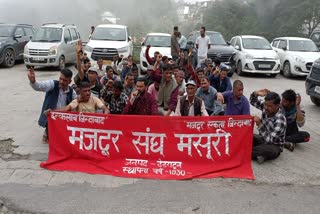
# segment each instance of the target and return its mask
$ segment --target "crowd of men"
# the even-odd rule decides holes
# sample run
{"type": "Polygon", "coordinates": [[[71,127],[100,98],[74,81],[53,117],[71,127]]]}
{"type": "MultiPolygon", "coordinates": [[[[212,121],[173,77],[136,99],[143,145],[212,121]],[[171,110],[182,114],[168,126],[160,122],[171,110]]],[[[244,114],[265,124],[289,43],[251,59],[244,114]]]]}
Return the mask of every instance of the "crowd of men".
{"type": "Polygon", "coordinates": [[[102,58],[98,60],[95,66],[91,66],[91,62],[82,51],[82,43],[78,43],[76,48],[77,56],[77,74],[73,79],[75,84],[71,85],[73,73],[68,68],[61,71],[59,80],[37,81],[32,67],[28,74],[31,87],[35,90],[46,92],[45,98],[39,120],[39,125],[45,128],[43,141],[48,142],[48,127],[46,113],[51,110],[76,111],[81,112],[113,114],[152,115],[173,116],[210,116],[233,115],[250,115],[250,104],[263,111],[261,116],[254,116],[254,120],[258,133],[254,135],[252,153],[252,158],[260,163],[277,158],[285,147],[293,152],[296,143],[308,142],[310,137],[309,133],[298,130],[305,124],[305,113],[300,105],[301,97],[291,89],[285,91],[280,95],[267,89],[254,90],[248,100],[243,94],[244,86],[241,80],[235,80],[232,85],[230,78],[226,76],[229,69],[224,64],[207,58],[207,52],[210,47],[210,39],[205,34],[205,27],[200,28],[200,35],[196,42],[196,47],[198,51],[197,65],[194,67],[191,62],[192,57],[192,51],[180,46],[182,35],[175,26],[171,39],[172,59],[156,51],[153,56],[149,55],[150,46],[147,47],[145,55],[149,65],[146,76],[138,76],[138,67],[133,61],[132,55],[126,58],[119,56],[114,57],[111,66],[104,66],[102,58]]]}

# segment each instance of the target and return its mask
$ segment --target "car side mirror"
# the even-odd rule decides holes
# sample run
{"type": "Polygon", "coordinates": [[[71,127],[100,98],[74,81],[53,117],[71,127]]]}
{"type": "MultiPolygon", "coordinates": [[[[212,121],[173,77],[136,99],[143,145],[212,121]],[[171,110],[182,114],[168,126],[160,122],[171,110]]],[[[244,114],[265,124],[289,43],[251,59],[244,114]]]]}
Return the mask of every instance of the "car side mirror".
{"type": "Polygon", "coordinates": [[[66,44],[67,44],[69,40],[66,38],[64,40],[66,44]]]}
{"type": "Polygon", "coordinates": [[[240,51],[240,47],[237,45],[236,44],[235,49],[240,51]]]}
{"type": "Polygon", "coordinates": [[[140,44],[143,46],[145,46],[145,43],[143,42],[140,44]]]}
{"type": "Polygon", "coordinates": [[[130,35],[128,38],[128,41],[131,41],[132,39],[130,35]]]}
{"type": "Polygon", "coordinates": [[[282,47],[282,50],[286,51],[287,49],[287,47],[282,47]]]}
{"type": "Polygon", "coordinates": [[[231,44],[228,40],[227,43],[226,41],[227,45],[231,45],[231,44]]]}
{"type": "Polygon", "coordinates": [[[20,38],[22,38],[22,35],[18,35],[20,34],[14,36],[15,39],[20,38]]]}

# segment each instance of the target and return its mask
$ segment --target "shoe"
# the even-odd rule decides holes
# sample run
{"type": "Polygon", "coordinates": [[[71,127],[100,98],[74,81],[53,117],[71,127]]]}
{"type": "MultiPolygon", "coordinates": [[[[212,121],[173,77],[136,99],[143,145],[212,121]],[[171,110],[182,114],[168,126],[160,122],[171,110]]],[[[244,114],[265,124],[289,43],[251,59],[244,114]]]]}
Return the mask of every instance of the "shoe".
{"type": "Polygon", "coordinates": [[[295,148],[295,144],[290,142],[285,142],[284,145],[285,148],[292,152],[293,152],[295,148]]]}
{"type": "Polygon", "coordinates": [[[258,164],[262,164],[265,160],[266,159],[262,156],[257,156],[257,160],[258,164]]]}

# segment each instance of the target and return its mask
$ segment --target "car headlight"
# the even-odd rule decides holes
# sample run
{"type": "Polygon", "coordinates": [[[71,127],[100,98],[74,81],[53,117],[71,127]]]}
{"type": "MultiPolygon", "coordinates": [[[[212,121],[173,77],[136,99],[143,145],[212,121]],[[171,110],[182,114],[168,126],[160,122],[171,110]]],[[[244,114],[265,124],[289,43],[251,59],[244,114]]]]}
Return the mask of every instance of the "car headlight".
{"type": "Polygon", "coordinates": [[[245,55],[246,59],[254,59],[254,57],[248,54],[245,55]]]}
{"type": "Polygon", "coordinates": [[[129,47],[127,45],[126,47],[120,48],[118,50],[119,53],[123,53],[127,52],[129,47]]]}
{"type": "Polygon", "coordinates": [[[84,50],[88,52],[92,52],[93,50],[93,48],[87,45],[84,47],[84,50]]]}
{"type": "Polygon", "coordinates": [[[51,47],[49,50],[49,55],[56,55],[57,53],[57,46],[53,46],[55,47],[51,47]]]}
{"type": "Polygon", "coordinates": [[[305,60],[300,57],[296,56],[295,58],[296,62],[301,63],[305,63],[305,60]]]}
{"type": "MultiPolygon", "coordinates": [[[[25,46],[24,49],[24,54],[30,55],[29,54],[29,50],[27,46],[25,46]]],[[[0,45],[1,47],[1,43],[0,45]]]]}

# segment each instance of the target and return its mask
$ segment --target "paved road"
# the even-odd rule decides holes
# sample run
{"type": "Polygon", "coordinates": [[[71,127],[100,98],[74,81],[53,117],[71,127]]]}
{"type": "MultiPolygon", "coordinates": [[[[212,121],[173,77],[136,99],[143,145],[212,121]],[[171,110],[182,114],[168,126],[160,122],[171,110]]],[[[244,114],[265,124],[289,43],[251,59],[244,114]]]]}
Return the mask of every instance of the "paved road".
{"type": "MultiPolygon", "coordinates": [[[[254,172],[256,179],[251,181],[232,179],[220,179],[177,181],[161,181],[138,179],[130,179],[101,175],[92,175],[80,173],[47,171],[40,168],[39,163],[47,158],[48,146],[41,143],[43,130],[36,125],[44,94],[32,90],[28,83],[24,65],[20,64],[10,69],[0,68],[1,105],[0,112],[0,212],[49,213],[219,213],[319,213],[320,190],[320,108],[312,104],[305,92],[303,79],[287,79],[280,76],[274,78],[252,75],[240,78],[245,83],[245,93],[248,97],[253,90],[260,88],[268,88],[279,93],[288,88],[293,88],[302,95],[302,102],[307,113],[307,122],[304,129],[311,133],[311,142],[303,145],[299,145],[294,152],[284,151],[278,159],[261,165],[253,163],[254,172]]],[[[59,72],[49,69],[36,70],[37,79],[41,80],[58,78],[59,72]]],[[[258,110],[252,108],[253,114],[261,114],[258,110]]],[[[240,77],[234,75],[233,80],[240,77]]]]}

